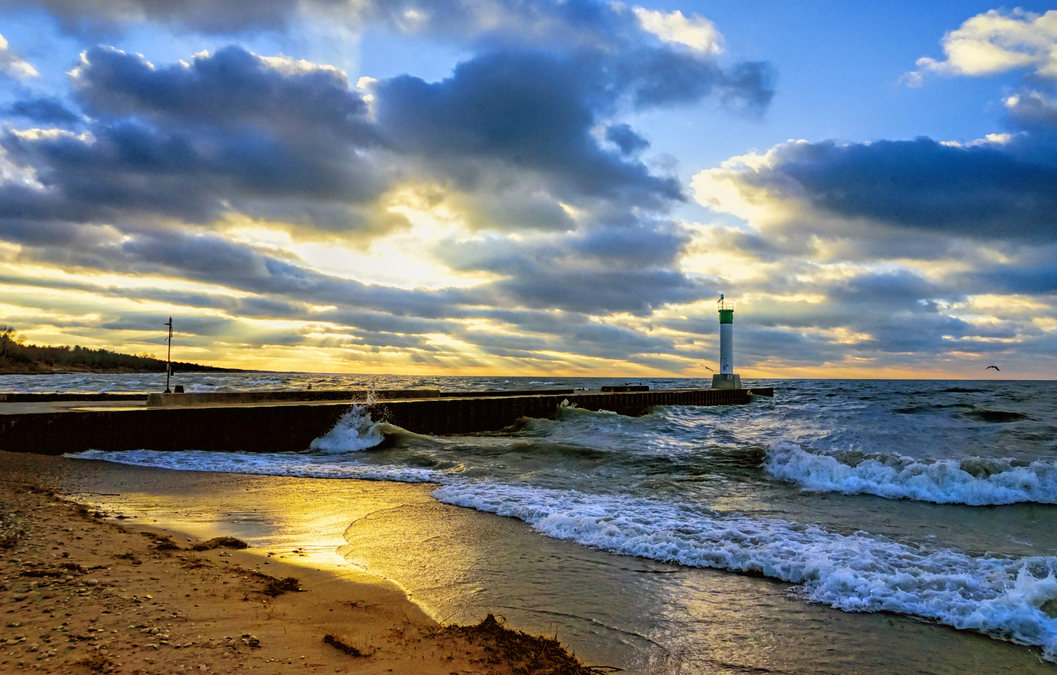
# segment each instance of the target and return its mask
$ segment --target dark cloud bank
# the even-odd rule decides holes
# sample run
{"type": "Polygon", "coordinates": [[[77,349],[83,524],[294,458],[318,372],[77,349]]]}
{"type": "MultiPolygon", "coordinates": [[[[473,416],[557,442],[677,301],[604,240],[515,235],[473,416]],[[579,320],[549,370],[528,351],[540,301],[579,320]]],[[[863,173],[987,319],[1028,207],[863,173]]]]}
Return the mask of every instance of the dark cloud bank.
{"type": "Polygon", "coordinates": [[[460,333],[491,353],[509,355],[543,348],[609,358],[656,359],[637,353],[672,353],[671,341],[589,321],[615,312],[646,316],[662,306],[710,297],[715,289],[680,272],[677,263],[689,235],[664,217],[671,206],[687,199],[678,180],[651,172],[641,158],[650,143],[619,118],[621,112],[694,103],[707,96],[736,112],[762,112],[771,100],[773,76],[767,64],[743,63],[723,68],[713,57],[661,42],[638,28],[632,15],[595,2],[495,2],[493,9],[510,20],[482,29],[464,3],[192,2],[44,2],[1,2],[11,8],[43,7],[73,33],[103,35],[143,19],[194,31],[218,33],[282,29],[307,11],[465,41],[477,52],[439,83],[404,75],[357,90],[340,71],[283,58],[262,58],[234,45],[176,64],[150,64],[142,57],[104,46],[89,46],[71,75],[70,100],[26,99],[5,111],[16,121],[0,137],[8,161],[33,171],[38,184],[0,183],[0,238],[24,246],[22,256],[76,267],[139,274],[158,273],[213,283],[254,294],[228,310],[246,316],[332,320],[362,343],[425,347],[415,334],[460,333]],[[233,214],[293,225],[295,237],[365,242],[409,224],[386,208],[391,191],[405,184],[433,186],[438,198],[463,208],[472,226],[491,232],[496,247],[477,251],[473,242],[450,241],[436,253],[457,269],[493,273],[498,280],[469,290],[406,290],[365,284],[316,272],[290,257],[229,240],[215,228],[233,214]],[[492,318],[528,337],[489,339],[467,333],[455,319],[492,318]],[[322,315],[306,311],[315,304],[338,308],[322,315]],[[30,126],[55,127],[47,133],[19,131],[30,126]],[[416,9],[421,20],[411,26],[408,9],[416,9]],[[510,234],[550,233],[537,240],[510,234]],[[512,309],[499,318],[491,307],[512,309]],[[556,312],[563,320],[544,325],[556,312]]]}

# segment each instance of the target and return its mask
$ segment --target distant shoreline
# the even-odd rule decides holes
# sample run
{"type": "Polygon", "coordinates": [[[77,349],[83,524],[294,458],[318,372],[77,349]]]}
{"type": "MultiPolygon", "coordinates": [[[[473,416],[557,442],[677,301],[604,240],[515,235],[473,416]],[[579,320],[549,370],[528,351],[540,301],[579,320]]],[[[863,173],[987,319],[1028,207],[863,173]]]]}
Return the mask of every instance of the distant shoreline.
{"type": "Polygon", "coordinates": [[[17,332],[12,326],[0,323],[0,375],[9,374],[25,375],[44,374],[114,374],[164,373],[170,368],[173,373],[189,373],[212,372],[216,373],[259,372],[236,369],[215,367],[183,362],[166,362],[149,353],[127,354],[100,348],[41,345],[27,344],[25,336],[17,332]]]}

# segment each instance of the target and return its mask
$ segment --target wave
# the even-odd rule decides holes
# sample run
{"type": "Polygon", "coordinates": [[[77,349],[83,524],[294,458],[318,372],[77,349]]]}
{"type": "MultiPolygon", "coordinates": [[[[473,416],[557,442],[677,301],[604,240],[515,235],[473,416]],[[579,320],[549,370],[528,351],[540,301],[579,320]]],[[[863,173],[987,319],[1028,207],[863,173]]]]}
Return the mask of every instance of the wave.
{"type": "Polygon", "coordinates": [[[386,432],[396,432],[399,428],[389,424],[372,421],[367,410],[362,405],[355,405],[344,414],[327,433],[313,440],[309,447],[309,451],[325,454],[340,454],[365,450],[378,446],[384,442],[386,432]]]}
{"type": "Polygon", "coordinates": [[[113,451],[89,450],[81,453],[63,455],[69,458],[107,461],[120,464],[185,471],[196,471],[313,478],[337,478],[371,480],[383,480],[413,483],[441,483],[463,470],[461,466],[445,469],[352,464],[325,454],[216,452],[208,451],[163,451],[145,450],[113,451]]]}
{"type": "Polygon", "coordinates": [[[728,516],[647,499],[461,481],[440,486],[432,495],[442,502],[520,519],[545,535],[624,554],[697,567],[721,569],[769,577],[798,585],[792,591],[800,597],[846,611],[861,612],[887,611],[922,618],[1016,642],[1040,647],[1046,660],[1057,661],[1057,621],[1044,610],[1057,600],[1057,556],[1015,559],[975,558],[955,551],[918,549],[860,532],[848,536],[780,520],[728,516]]]}
{"type": "Polygon", "coordinates": [[[858,452],[841,452],[829,454],[814,454],[791,442],[779,441],[771,447],[764,462],[764,469],[775,477],[794,482],[809,490],[850,494],[867,494],[894,499],[907,499],[944,504],[962,504],[974,506],[1009,504],[1027,502],[1057,505],[1057,462],[1050,460],[1038,460],[1028,463],[1014,460],[973,457],[961,460],[945,460],[925,461],[899,455],[868,455],[858,452]]]}

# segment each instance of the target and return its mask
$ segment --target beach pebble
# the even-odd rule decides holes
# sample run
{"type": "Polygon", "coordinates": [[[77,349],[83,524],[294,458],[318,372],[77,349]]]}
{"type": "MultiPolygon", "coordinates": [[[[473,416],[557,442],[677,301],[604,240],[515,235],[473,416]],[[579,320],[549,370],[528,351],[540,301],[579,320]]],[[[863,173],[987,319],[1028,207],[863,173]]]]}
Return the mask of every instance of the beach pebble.
{"type": "Polygon", "coordinates": [[[87,586],[96,586],[100,583],[98,579],[90,579],[85,582],[87,586]]]}

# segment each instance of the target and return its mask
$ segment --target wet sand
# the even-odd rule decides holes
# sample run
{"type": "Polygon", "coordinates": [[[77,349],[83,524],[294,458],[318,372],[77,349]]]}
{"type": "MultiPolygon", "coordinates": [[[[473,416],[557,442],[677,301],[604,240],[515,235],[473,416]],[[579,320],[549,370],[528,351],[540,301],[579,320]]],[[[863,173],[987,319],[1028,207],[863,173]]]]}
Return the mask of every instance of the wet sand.
{"type": "MultiPolygon", "coordinates": [[[[0,672],[97,673],[333,673],[337,672],[496,673],[589,673],[555,642],[506,630],[486,618],[478,627],[441,626],[416,606],[399,586],[341,564],[326,535],[314,538],[312,550],[293,545],[268,551],[212,545],[208,550],[193,550],[204,538],[132,519],[119,521],[66,499],[56,488],[87,490],[109,472],[106,464],[0,452],[0,672]]],[[[108,483],[138,482],[152,472],[122,471],[108,483]]],[[[305,528],[318,528],[322,524],[308,521],[305,528]]]]}

